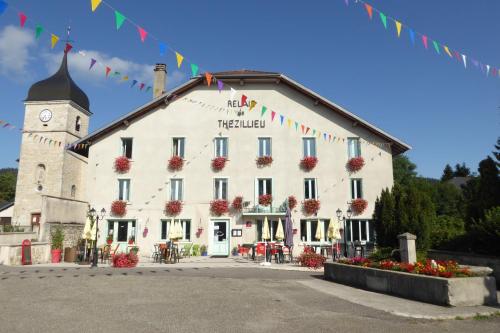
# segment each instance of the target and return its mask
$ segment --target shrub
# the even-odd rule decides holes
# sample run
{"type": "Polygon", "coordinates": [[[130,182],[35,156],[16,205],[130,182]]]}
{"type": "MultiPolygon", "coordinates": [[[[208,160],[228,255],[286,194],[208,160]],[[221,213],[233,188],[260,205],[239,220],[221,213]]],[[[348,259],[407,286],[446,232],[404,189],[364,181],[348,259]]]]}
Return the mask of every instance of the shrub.
{"type": "Polygon", "coordinates": [[[431,244],[433,248],[438,248],[459,236],[464,234],[465,230],[464,221],[458,217],[442,215],[443,216],[439,216],[435,219],[432,227],[430,233],[431,244]]]}
{"type": "Polygon", "coordinates": [[[114,167],[116,172],[121,173],[125,173],[129,171],[130,169],[130,161],[127,157],[123,156],[120,156],[115,159],[114,167]]]}

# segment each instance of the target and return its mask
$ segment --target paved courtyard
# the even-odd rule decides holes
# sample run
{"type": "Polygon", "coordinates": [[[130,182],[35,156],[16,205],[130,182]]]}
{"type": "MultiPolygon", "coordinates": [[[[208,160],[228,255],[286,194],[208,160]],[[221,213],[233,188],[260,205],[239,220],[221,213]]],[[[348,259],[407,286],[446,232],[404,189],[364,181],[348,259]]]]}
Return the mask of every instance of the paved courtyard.
{"type": "MultiPolygon", "coordinates": [[[[229,267],[209,261],[188,265],[161,265],[131,269],[115,269],[107,267],[95,269],[75,265],[16,267],[0,266],[0,332],[268,332],[272,331],[301,332],[420,332],[500,332],[500,316],[480,317],[470,319],[430,320],[398,316],[377,309],[369,304],[361,306],[359,299],[364,295],[353,293],[353,302],[346,300],[344,287],[321,280],[321,273],[307,271],[260,268],[256,265],[244,267],[229,267]]],[[[407,303],[410,310],[413,303],[407,303]]],[[[377,299],[377,295],[367,298],[377,299]]]]}

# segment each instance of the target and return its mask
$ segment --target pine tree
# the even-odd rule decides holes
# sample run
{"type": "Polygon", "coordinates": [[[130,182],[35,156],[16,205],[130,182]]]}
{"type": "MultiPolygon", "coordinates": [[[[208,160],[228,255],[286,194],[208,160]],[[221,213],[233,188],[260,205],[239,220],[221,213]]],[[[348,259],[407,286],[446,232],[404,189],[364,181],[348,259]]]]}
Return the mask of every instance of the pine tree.
{"type": "Polygon", "coordinates": [[[496,162],[495,162],[498,168],[499,167],[500,169],[500,136],[497,140],[497,144],[495,146],[496,151],[493,152],[493,154],[496,160],[496,162]]]}
{"type": "Polygon", "coordinates": [[[455,166],[454,176],[457,177],[466,177],[470,176],[470,168],[468,168],[463,162],[461,165],[457,163],[455,166]]]}
{"type": "Polygon", "coordinates": [[[397,230],[395,216],[395,207],[394,198],[390,190],[386,189],[382,191],[380,198],[377,198],[375,205],[375,209],[373,218],[374,220],[377,237],[377,243],[381,246],[395,246],[397,242],[397,230]]]}
{"type": "Polygon", "coordinates": [[[454,173],[452,168],[448,163],[443,170],[443,174],[441,177],[441,181],[445,182],[446,181],[450,180],[454,177],[454,173]]]}

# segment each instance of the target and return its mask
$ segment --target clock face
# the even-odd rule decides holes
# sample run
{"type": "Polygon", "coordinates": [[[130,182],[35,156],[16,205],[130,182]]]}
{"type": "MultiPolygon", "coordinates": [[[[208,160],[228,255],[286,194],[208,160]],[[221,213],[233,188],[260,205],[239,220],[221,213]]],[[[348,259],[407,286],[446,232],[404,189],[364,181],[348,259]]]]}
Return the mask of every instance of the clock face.
{"type": "Polygon", "coordinates": [[[40,112],[39,117],[42,122],[47,122],[51,120],[52,116],[52,112],[50,110],[46,109],[45,109],[40,112]]]}

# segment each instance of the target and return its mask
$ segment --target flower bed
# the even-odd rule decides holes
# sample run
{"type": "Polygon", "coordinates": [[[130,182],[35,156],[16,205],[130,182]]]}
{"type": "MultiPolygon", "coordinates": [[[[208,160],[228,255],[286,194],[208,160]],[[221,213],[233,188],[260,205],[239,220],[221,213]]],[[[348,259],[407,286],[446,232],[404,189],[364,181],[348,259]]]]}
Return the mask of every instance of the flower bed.
{"type": "Polygon", "coordinates": [[[119,173],[125,173],[129,171],[130,169],[130,161],[127,157],[123,156],[120,156],[115,159],[114,167],[116,172],[119,173]]]}
{"type": "Polygon", "coordinates": [[[165,210],[166,214],[170,216],[175,216],[179,214],[182,210],[182,202],[178,200],[173,200],[166,203],[165,210]]]}
{"type": "Polygon", "coordinates": [[[228,212],[229,206],[229,204],[227,200],[221,199],[217,199],[219,200],[213,200],[210,204],[210,211],[215,215],[219,216],[223,214],[228,212]]]}
{"type": "Polygon", "coordinates": [[[184,162],[184,160],[179,156],[172,156],[170,160],[169,161],[168,166],[169,170],[174,171],[178,171],[182,169],[184,162]]]}
{"type": "Polygon", "coordinates": [[[357,198],[359,199],[354,199],[351,203],[351,208],[354,214],[355,215],[359,215],[363,213],[366,209],[368,205],[368,203],[365,199],[357,198]]]}
{"type": "Polygon", "coordinates": [[[315,253],[314,249],[305,246],[303,254],[302,252],[297,259],[300,265],[300,266],[307,267],[313,269],[318,269],[324,266],[326,259],[325,257],[319,254],[315,253]]]}
{"type": "Polygon", "coordinates": [[[265,195],[260,195],[258,199],[259,201],[259,205],[266,206],[267,206],[271,205],[272,201],[272,195],[270,194],[263,194],[265,195]]]}
{"type": "Polygon", "coordinates": [[[349,172],[356,172],[362,169],[365,164],[363,157],[354,157],[349,160],[347,164],[349,172]]]}
{"type": "Polygon", "coordinates": [[[114,201],[111,206],[111,213],[115,216],[123,217],[126,213],[126,202],[124,201],[116,200],[118,201],[114,201]]]}
{"type": "Polygon", "coordinates": [[[303,210],[306,215],[311,215],[315,214],[319,211],[320,207],[320,201],[315,199],[308,199],[303,202],[303,210]]]}
{"type": "Polygon", "coordinates": [[[216,157],[216,158],[212,160],[211,166],[214,171],[219,171],[223,169],[224,169],[227,159],[226,157],[216,157]]]}
{"type": "Polygon", "coordinates": [[[293,210],[297,205],[297,198],[296,200],[295,196],[292,195],[288,197],[288,206],[290,210],[293,210]]]}
{"type": "Polygon", "coordinates": [[[243,207],[243,197],[241,196],[236,196],[233,200],[231,206],[231,208],[235,211],[241,211],[243,207]]]}
{"type": "Polygon", "coordinates": [[[318,162],[318,161],[317,157],[313,156],[309,156],[304,158],[300,161],[300,164],[301,168],[307,171],[314,169],[318,162]]]}
{"type": "Polygon", "coordinates": [[[274,159],[270,156],[260,156],[262,157],[258,157],[256,161],[257,165],[260,167],[266,166],[272,164],[273,160],[274,159]]]}
{"type": "Polygon", "coordinates": [[[113,267],[118,268],[129,268],[136,267],[136,266],[138,262],[138,256],[133,252],[126,254],[122,253],[118,254],[113,257],[113,267]]]}

